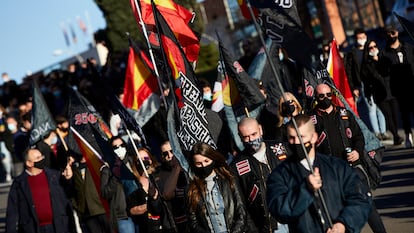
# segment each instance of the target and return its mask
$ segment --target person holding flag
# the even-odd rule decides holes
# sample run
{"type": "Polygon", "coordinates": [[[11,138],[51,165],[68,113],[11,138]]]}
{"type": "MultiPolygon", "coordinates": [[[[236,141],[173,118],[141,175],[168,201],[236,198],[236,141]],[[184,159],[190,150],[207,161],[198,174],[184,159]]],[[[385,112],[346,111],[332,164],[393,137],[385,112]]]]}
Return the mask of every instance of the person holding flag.
{"type": "Polygon", "coordinates": [[[291,155],[288,159],[271,172],[267,180],[267,192],[266,197],[269,210],[278,221],[288,223],[290,232],[319,233],[323,232],[330,233],[360,232],[366,222],[370,208],[371,198],[365,190],[361,181],[348,165],[339,159],[316,152],[316,145],[318,138],[315,128],[310,116],[299,114],[288,124],[287,129],[288,138],[291,155]],[[324,199],[319,197],[315,194],[318,190],[322,191],[324,199]],[[297,130],[293,123],[293,121],[297,123],[297,130]]]}

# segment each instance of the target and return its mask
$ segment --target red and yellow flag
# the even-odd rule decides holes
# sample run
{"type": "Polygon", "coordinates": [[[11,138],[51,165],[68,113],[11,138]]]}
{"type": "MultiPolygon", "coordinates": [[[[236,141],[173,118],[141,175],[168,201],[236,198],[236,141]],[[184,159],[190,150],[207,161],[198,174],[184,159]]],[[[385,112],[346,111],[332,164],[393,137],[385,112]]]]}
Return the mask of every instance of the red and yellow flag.
{"type": "Polygon", "coordinates": [[[148,63],[144,61],[142,55],[144,55],[142,51],[137,53],[134,48],[130,46],[128,61],[124,86],[124,92],[123,103],[125,107],[130,108],[135,110],[139,110],[145,103],[149,99],[151,95],[155,95],[158,89],[157,80],[153,73],[151,72],[150,67],[147,67],[148,63]]]}
{"type": "Polygon", "coordinates": [[[94,182],[95,186],[96,189],[100,197],[101,202],[103,205],[105,209],[107,214],[109,214],[109,206],[107,201],[101,197],[100,192],[101,183],[100,178],[100,169],[101,167],[104,163],[101,156],[97,153],[87,141],[72,127],[71,128],[72,132],[78,146],[83,157],[86,160],[86,164],[94,182]]]}
{"type": "MultiPolygon", "coordinates": [[[[197,59],[200,47],[199,44],[199,40],[195,34],[192,30],[188,25],[193,18],[193,13],[188,10],[182,6],[177,4],[171,0],[154,0],[155,5],[165,19],[169,27],[171,28],[182,47],[186,55],[187,59],[191,62],[196,61],[197,59]]],[[[140,5],[142,14],[142,18],[144,22],[147,26],[155,27],[155,22],[152,8],[151,4],[151,0],[139,0],[140,5]]],[[[137,22],[140,22],[138,13],[138,9],[136,9],[134,0],[130,0],[131,6],[135,15],[137,22]]]]}
{"type": "MultiPolygon", "coordinates": [[[[336,41],[337,40],[333,39],[331,47],[330,52],[326,69],[332,78],[336,87],[341,93],[346,101],[354,112],[354,113],[358,115],[357,108],[354,98],[351,91],[342,58],[339,52],[336,41]]],[[[344,106],[339,100],[335,101],[341,106],[344,106]]]]}

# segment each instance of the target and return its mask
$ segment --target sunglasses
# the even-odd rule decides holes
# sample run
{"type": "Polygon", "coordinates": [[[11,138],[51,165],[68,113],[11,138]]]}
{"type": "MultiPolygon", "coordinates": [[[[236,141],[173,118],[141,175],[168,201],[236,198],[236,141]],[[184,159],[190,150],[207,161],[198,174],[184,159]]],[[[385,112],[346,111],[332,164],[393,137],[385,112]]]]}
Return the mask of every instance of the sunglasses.
{"type": "Polygon", "coordinates": [[[332,93],[330,92],[326,93],[324,93],[318,94],[318,97],[319,99],[323,99],[325,96],[329,98],[332,97],[332,93]]]}
{"type": "Polygon", "coordinates": [[[166,150],[168,151],[163,151],[162,154],[163,157],[167,157],[170,153],[173,154],[173,151],[171,150],[166,150]]]}
{"type": "Polygon", "coordinates": [[[375,45],[371,46],[369,46],[369,48],[370,50],[378,47],[375,45]]]}
{"type": "Polygon", "coordinates": [[[115,150],[121,147],[125,147],[125,145],[123,144],[118,144],[120,145],[115,145],[111,147],[115,150]]]}
{"type": "Polygon", "coordinates": [[[387,35],[395,35],[396,33],[396,31],[389,31],[388,30],[387,35]]]}

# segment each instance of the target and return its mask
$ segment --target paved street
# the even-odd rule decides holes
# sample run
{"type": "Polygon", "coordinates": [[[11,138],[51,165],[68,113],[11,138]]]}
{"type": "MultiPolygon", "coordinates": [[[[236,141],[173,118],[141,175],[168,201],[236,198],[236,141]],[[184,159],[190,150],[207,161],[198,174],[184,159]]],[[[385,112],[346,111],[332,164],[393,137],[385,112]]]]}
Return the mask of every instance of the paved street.
{"type": "MultiPolygon", "coordinates": [[[[381,185],[375,192],[375,201],[387,229],[388,233],[414,233],[414,149],[404,149],[402,145],[397,147],[387,146],[387,150],[384,157],[382,165],[383,175],[383,180],[381,185]]],[[[5,232],[5,219],[7,198],[9,186],[0,185],[0,232],[5,232]]],[[[361,233],[370,233],[372,232],[368,226],[365,227],[361,233]]]]}

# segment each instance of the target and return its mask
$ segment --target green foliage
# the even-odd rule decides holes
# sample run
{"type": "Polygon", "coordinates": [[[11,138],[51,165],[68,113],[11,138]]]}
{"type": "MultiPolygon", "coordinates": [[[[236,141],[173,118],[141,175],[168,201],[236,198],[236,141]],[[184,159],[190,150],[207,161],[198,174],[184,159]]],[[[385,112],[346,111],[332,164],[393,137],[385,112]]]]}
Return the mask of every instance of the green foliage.
{"type": "Polygon", "coordinates": [[[215,44],[211,43],[206,45],[201,45],[199,55],[196,71],[198,73],[204,72],[211,69],[216,69],[218,62],[219,58],[219,54],[217,46],[215,44]]]}

